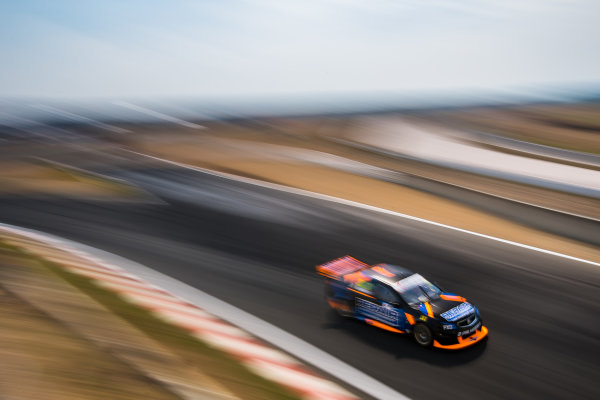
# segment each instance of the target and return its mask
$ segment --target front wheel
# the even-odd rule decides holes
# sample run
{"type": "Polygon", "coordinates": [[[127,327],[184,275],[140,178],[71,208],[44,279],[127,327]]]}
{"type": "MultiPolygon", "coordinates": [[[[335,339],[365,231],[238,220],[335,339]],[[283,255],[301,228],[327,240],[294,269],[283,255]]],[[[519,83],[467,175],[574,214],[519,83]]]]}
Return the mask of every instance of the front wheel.
{"type": "Polygon", "coordinates": [[[433,336],[431,331],[429,327],[424,324],[420,323],[415,325],[413,329],[413,337],[418,344],[423,347],[430,347],[433,342],[433,336]]]}

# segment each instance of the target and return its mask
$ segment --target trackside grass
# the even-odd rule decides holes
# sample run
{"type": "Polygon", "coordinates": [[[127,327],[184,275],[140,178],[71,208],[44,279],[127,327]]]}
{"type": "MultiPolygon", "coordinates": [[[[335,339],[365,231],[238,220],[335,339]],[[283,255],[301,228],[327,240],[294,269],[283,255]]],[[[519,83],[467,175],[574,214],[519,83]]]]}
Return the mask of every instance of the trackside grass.
{"type": "MultiPolygon", "coordinates": [[[[50,274],[56,278],[64,281],[75,290],[79,291],[103,306],[106,310],[132,325],[142,333],[169,350],[184,361],[185,365],[212,379],[226,389],[234,396],[240,399],[299,399],[296,395],[285,388],[254,373],[231,356],[206,344],[192,336],[183,329],[165,322],[148,311],[127,301],[115,293],[96,284],[92,279],[67,271],[59,265],[32,254],[25,249],[13,246],[0,241],[0,265],[11,260],[16,261],[41,274],[50,274]]],[[[132,396],[131,398],[147,398],[142,396],[132,396]]],[[[97,389],[101,392],[103,390],[100,384],[97,389]]],[[[74,363],[71,367],[76,368],[78,363],[74,363]]],[[[83,360],[78,360],[83,364],[83,360]]]]}

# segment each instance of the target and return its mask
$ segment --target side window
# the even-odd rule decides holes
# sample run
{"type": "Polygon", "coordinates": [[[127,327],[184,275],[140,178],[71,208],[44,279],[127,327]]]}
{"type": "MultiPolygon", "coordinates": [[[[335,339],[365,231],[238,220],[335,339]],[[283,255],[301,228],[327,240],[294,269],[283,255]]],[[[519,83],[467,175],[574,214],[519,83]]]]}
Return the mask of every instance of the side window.
{"type": "Polygon", "coordinates": [[[373,283],[368,281],[367,281],[362,280],[357,282],[353,285],[355,289],[368,294],[372,294],[374,287],[373,283]]]}
{"type": "Polygon", "coordinates": [[[376,297],[384,302],[391,303],[399,303],[399,297],[393,289],[386,285],[379,282],[375,282],[374,285],[373,292],[376,297]]]}

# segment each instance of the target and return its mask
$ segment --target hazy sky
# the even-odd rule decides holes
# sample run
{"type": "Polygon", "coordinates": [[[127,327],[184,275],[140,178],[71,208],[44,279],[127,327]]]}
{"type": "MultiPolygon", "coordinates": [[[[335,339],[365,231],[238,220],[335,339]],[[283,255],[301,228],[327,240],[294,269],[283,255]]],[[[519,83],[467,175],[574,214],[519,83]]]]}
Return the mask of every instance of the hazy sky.
{"type": "Polygon", "coordinates": [[[475,88],[504,88],[530,84],[600,82],[600,1],[594,0],[225,0],[39,0],[0,1],[0,96],[104,97],[191,96],[205,97],[234,94],[292,94],[318,92],[405,91],[475,88]]]}

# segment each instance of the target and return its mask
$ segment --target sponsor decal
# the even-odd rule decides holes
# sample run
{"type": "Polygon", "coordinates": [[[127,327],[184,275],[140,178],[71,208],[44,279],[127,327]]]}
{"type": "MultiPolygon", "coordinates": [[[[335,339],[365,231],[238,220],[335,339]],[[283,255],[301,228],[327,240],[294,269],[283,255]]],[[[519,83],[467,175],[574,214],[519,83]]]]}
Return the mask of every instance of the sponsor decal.
{"type": "Polygon", "coordinates": [[[371,292],[373,289],[373,284],[370,282],[363,280],[361,280],[356,283],[356,286],[369,292],[371,292]]]}
{"type": "Polygon", "coordinates": [[[376,319],[389,325],[398,326],[399,324],[399,313],[395,310],[388,307],[383,307],[369,301],[360,298],[356,298],[356,307],[358,312],[376,319]]]}
{"type": "Polygon", "coordinates": [[[463,336],[468,335],[474,332],[481,327],[481,322],[480,322],[475,325],[475,326],[468,330],[462,331],[457,334],[457,336],[463,336]]]}
{"type": "Polygon", "coordinates": [[[455,321],[466,316],[474,312],[474,307],[469,303],[465,302],[456,307],[455,307],[444,313],[439,315],[449,321],[455,321]]]}

